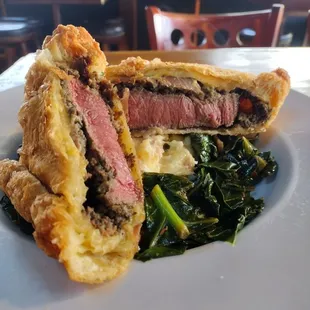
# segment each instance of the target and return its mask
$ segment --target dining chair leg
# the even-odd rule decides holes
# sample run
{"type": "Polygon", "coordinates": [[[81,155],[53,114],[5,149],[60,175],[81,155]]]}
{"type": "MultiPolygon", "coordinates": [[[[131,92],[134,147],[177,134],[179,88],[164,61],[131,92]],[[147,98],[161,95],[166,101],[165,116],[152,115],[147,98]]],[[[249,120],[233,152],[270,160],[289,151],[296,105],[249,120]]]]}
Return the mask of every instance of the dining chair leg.
{"type": "Polygon", "coordinates": [[[119,50],[123,51],[128,50],[129,50],[129,48],[127,43],[127,39],[126,37],[122,39],[118,45],[119,50]]]}
{"type": "Polygon", "coordinates": [[[39,38],[40,37],[39,33],[34,33],[33,36],[33,41],[35,45],[35,46],[36,49],[40,49],[41,48],[41,44],[39,38]]]}
{"type": "Polygon", "coordinates": [[[36,49],[40,49],[41,47],[41,46],[40,42],[38,38],[36,38],[35,41],[35,45],[36,49]]]}
{"type": "Polygon", "coordinates": [[[22,53],[24,56],[28,54],[28,50],[26,42],[21,42],[20,44],[22,53]]]}
{"type": "Polygon", "coordinates": [[[101,44],[101,49],[106,52],[107,51],[111,50],[109,49],[109,45],[104,43],[101,44]]]}
{"type": "Polygon", "coordinates": [[[7,65],[9,68],[14,62],[16,58],[16,48],[12,47],[8,47],[5,49],[7,65]]]}

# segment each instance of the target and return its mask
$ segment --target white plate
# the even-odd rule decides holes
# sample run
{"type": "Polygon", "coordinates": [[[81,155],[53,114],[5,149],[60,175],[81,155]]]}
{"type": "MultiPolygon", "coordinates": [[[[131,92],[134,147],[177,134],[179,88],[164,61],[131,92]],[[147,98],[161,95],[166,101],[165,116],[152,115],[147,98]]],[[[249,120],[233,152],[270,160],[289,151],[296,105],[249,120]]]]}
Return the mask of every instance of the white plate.
{"type": "MultiPolygon", "coordinates": [[[[310,197],[310,128],[309,124],[310,106],[310,99],[298,93],[292,91],[272,128],[265,134],[261,135],[261,146],[265,149],[271,149],[280,166],[277,178],[259,186],[258,195],[266,196],[266,208],[263,214],[240,233],[235,248],[225,243],[215,243],[191,250],[180,256],[161,259],[145,263],[134,261],[127,274],[116,280],[101,286],[89,286],[70,282],[62,266],[39,250],[31,240],[22,234],[0,213],[0,309],[52,309],[63,310],[99,309],[154,310],[162,309],[263,310],[310,310],[310,211],[309,207],[310,197]]],[[[20,136],[17,121],[17,112],[23,96],[22,87],[0,93],[0,157],[12,155],[19,142],[20,136]]]]}

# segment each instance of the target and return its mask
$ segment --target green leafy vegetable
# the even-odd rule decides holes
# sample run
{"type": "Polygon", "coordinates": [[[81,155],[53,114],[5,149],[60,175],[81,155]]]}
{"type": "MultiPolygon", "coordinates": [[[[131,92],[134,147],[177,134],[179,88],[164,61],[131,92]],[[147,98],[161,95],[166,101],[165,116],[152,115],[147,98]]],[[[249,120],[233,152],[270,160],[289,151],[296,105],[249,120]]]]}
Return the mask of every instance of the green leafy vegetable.
{"type": "Polygon", "coordinates": [[[191,140],[191,144],[194,151],[196,155],[200,162],[205,163],[209,162],[212,159],[217,157],[218,155],[217,147],[213,141],[211,136],[199,134],[193,134],[190,136],[191,140]]]}
{"type": "Polygon", "coordinates": [[[190,135],[193,150],[198,164],[194,173],[189,176],[177,176],[169,174],[146,173],[143,180],[146,198],[146,220],[142,228],[142,234],[139,252],[135,258],[144,261],[156,258],[182,254],[185,250],[216,241],[225,241],[235,244],[238,232],[264,210],[264,199],[254,199],[251,194],[257,184],[264,178],[276,174],[278,166],[270,152],[260,152],[246,137],[225,137],[219,136],[214,140],[209,136],[198,134],[190,135]],[[187,230],[185,234],[179,233],[185,226],[187,230]],[[221,145],[221,149],[217,150],[217,145],[221,145]]]}
{"type": "Polygon", "coordinates": [[[150,197],[145,198],[145,209],[146,219],[144,223],[145,228],[144,231],[143,238],[141,241],[140,248],[141,246],[144,248],[149,248],[155,246],[157,242],[161,232],[163,229],[166,222],[166,217],[162,211],[158,208],[155,205],[150,197]]]}
{"type": "Polygon", "coordinates": [[[152,173],[149,173],[145,174],[143,179],[144,189],[146,192],[146,194],[149,194],[156,184],[164,184],[165,188],[172,192],[179,192],[179,194],[185,193],[188,190],[193,187],[193,183],[186,177],[173,175],[174,174],[164,174],[152,173]]]}
{"type": "Polygon", "coordinates": [[[155,204],[161,211],[166,217],[168,221],[172,226],[175,230],[178,235],[181,239],[185,239],[189,236],[189,231],[186,225],[183,221],[178,215],[170,204],[165,195],[162,191],[159,185],[157,183],[153,189],[151,193],[151,196],[155,204]]]}
{"type": "Polygon", "coordinates": [[[148,249],[141,253],[138,253],[135,257],[135,258],[144,262],[149,260],[151,259],[165,257],[183,254],[185,252],[186,248],[185,246],[177,247],[170,247],[160,246],[158,247],[152,247],[148,249]]]}

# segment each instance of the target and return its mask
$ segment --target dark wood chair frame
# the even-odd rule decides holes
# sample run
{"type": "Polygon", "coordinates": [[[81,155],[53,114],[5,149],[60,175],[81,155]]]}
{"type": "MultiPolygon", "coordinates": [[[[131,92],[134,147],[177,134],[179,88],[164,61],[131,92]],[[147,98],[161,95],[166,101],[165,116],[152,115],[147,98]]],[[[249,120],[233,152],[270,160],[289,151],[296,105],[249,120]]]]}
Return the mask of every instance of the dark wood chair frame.
{"type": "MultiPolygon", "coordinates": [[[[0,48],[3,52],[0,56],[0,58],[6,60],[7,67],[12,65],[16,59],[17,53],[17,48],[20,48],[21,54],[26,56],[29,52],[27,44],[30,40],[35,43],[36,48],[39,48],[39,44],[37,34],[33,29],[29,29],[25,34],[9,36],[0,36],[0,48]]],[[[7,13],[5,5],[4,0],[0,0],[0,9],[2,17],[7,17],[7,13]]]]}
{"type": "Polygon", "coordinates": [[[203,14],[199,15],[195,14],[183,14],[168,12],[162,12],[159,8],[152,6],[146,8],[147,23],[151,49],[154,50],[174,50],[215,48],[224,47],[239,47],[243,46],[256,47],[273,47],[277,45],[281,25],[283,20],[284,12],[284,5],[280,4],[274,4],[271,9],[258,11],[237,13],[221,14],[203,14]],[[252,41],[244,43],[240,38],[240,31],[247,28],[253,29],[256,33],[252,41]],[[214,40],[216,31],[226,31],[228,38],[225,44],[220,45],[214,40]],[[183,35],[182,44],[174,44],[171,39],[171,35],[174,29],[180,31],[183,35]],[[197,31],[203,32],[207,38],[197,45],[197,31]]]}
{"type": "Polygon", "coordinates": [[[306,46],[310,46],[310,10],[308,10],[307,22],[307,26],[305,35],[304,44],[302,45],[306,46]]]}

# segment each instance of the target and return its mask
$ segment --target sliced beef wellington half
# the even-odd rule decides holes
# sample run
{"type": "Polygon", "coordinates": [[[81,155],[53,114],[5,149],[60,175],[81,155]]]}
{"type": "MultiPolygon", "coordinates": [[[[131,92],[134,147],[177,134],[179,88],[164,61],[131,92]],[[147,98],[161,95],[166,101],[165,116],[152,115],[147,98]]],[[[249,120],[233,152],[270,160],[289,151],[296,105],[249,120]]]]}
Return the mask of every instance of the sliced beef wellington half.
{"type": "Polygon", "coordinates": [[[163,62],[158,59],[150,61],[144,60],[139,57],[126,59],[118,65],[107,67],[106,76],[117,88],[122,101],[130,129],[138,136],[149,132],[170,134],[181,134],[191,132],[203,132],[209,134],[226,134],[233,135],[258,133],[266,130],[270,125],[277,115],[290,89],[290,77],[284,69],[278,69],[270,73],[262,73],[257,76],[252,74],[230,70],[221,69],[213,66],[196,64],[163,62]]]}
{"type": "Polygon", "coordinates": [[[34,235],[37,245],[49,255],[62,262],[72,280],[88,283],[98,283],[112,279],[125,271],[137,250],[140,236],[140,228],[144,219],[143,190],[140,172],[137,165],[134,147],[121,103],[113,92],[110,83],[103,79],[106,66],[106,60],[98,45],[84,28],[60,25],[44,42],[42,50],[37,53],[36,60],[27,74],[25,89],[25,101],[19,112],[19,121],[23,130],[23,141],[18,162],[7,159],[0,162],[0,188],[8,195],[17,211],[32,224],[35,230],[34,235]]]}

